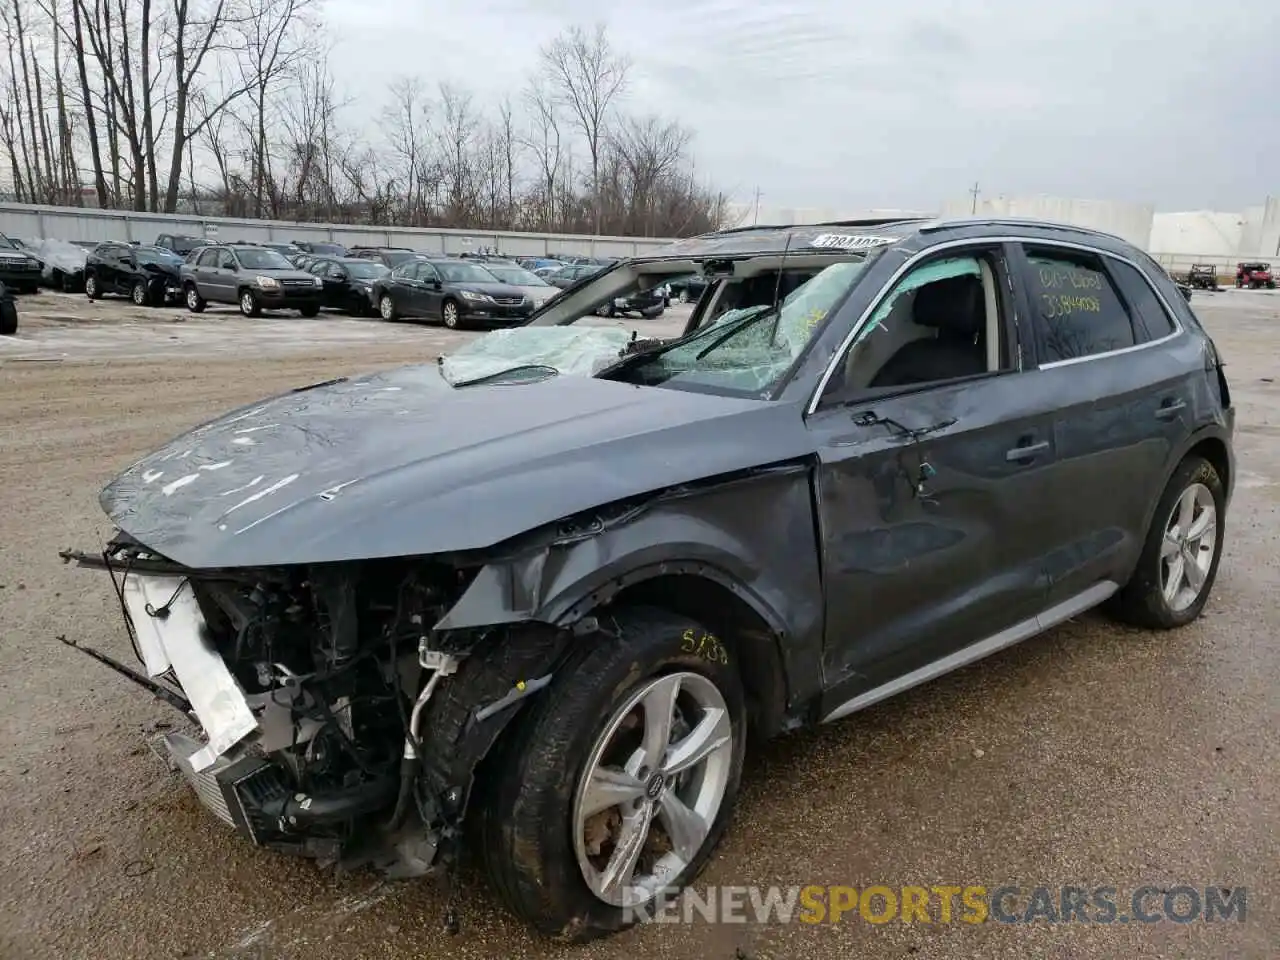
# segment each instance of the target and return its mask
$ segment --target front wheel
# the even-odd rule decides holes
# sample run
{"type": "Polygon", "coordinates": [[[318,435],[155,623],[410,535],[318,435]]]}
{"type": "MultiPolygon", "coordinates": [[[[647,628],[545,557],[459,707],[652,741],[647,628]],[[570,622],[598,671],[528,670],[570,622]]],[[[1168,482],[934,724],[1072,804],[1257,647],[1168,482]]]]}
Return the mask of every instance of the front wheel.
{"type": "Polygon", "coordinates": [[[379,313],[382,319],[386,321],[393,321],[397,319],[398,315],[393,298],[388,294],[383,294],[379,300],[379,313]]]}
{"type": "Polygon", "coordinates": [[[1199,456],[1187,457],[1174,472],[1158,504],[1134,575],[1109,605],[1117,618],[1134,625],[1155,629],[1174,629],[1194,621],[1204,608],[1215,581],[1223,545],[1222,524],[1225,506],[1225,488],[1215,466],[1199,456]]]}
{"type": "Polygon", "coordinates": [[[319,315],[320,309],[318,305],[310,304],[299,308],[299,311],[302,317],[307,318],[313,318],[319,315]]]}
{"type": "Polygon", "coordinates": [[[445,327],[454,330],[458,329],[460,325],[460,317],[458,305],[453,300],[447,300],[443,303],[442,310],[442,317],[445,327]]]}
{"type": "Polygon", "coordinates": [[[677,297],[679,303],[686,304],[690,301],[690,296],[687,289],[681,289],[677,297]]]}
{"type": "Polygon", "coordinates": [[[185,303],[188,310],[194,313],[199,313],[203,311],[207,304],[203,297],[201,297],[197,288],[194,283],[187,283],[185,290],[185,303]]]}
{"type": "Polygon", "coordinates": [[[260,315],[261,311],[261,307],[253,291],[247,289],[240,292],[239,303],[240,309],[242,314],[247,317],[256,317],[260,315]]]}
{"type": "Polygon", "coordinates": [[[147,283],[141,280],[137,280],[132,286],[131,291],[131,300],[136,306],[143,307],[148,305],[150,301],[150,292],[147,283]]]}
{"type": "Polygon", "coordinates": [[[617,631],[589,638],[503,743],[482,807],[483,857],[495,887],[514,912],[543,933],[580,943],[630,926],[654,912],[695,879],[710,858],[731,818],[741,775],[746,726],[743,692],[731,649],[698,623],[661,610],[636,609],[616,615],[617,631]]]}
{"type": "Polygon", "coordinates": [[[87,299],[94,300],[98,298],[100,292],[96,275],[92,274],[87,274],[85,280],[85,286],[84,288],[87,299]]]}

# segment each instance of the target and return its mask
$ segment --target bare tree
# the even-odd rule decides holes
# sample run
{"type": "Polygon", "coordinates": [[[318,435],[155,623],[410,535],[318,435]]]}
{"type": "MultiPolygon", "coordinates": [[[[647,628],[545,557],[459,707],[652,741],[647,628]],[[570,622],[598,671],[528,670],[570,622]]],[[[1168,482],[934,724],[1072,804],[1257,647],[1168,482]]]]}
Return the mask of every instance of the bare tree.
{"type": "Polygon", "coordinates": [[[589,34],[580,27],[573,27],[553,41],[541,53],[543,68],[566,107],[572,122],[585,140],[591,165],[595,233],[599,231],[600,219],[599,173],[602,148],[605,142],[609,112],[625,91],[631,64],[628,58],[614,51],[604,26],[600,24],[589,34]]]}

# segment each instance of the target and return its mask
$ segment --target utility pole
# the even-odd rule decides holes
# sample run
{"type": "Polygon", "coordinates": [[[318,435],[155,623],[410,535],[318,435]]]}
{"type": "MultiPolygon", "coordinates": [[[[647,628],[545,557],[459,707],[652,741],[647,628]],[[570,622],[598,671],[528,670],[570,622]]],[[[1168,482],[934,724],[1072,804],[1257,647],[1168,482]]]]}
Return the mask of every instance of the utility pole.
{"type": "Polygon", "coordinates": [[[972,199],[971,213],[976,215],[976,209],[980,190],[979,183],[975,182],[970,192],[972,199]]]}
{"type": "Polygon", "coordinates": [[[757,187],[755,191],[754,205],[753,226],[758,225],[761,194],[759,187],[757,187]]]}

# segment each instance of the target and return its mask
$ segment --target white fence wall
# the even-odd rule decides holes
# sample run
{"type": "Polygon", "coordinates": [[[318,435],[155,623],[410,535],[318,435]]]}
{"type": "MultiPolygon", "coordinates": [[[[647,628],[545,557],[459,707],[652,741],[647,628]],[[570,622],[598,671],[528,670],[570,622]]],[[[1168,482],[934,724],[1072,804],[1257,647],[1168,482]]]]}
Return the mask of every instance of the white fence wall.
{"type": "Polygon", "coordinates": [[[1049,220],[1104,231],[1120,237],[1146,250],[1151,236],[1154,206],[1145,204],[1128,204],[1108,201],[1080,200],[1040,196],[1041,197],[1009,198],[1004,197],[981,199],[977,202],[975,211],[973,198],[947,202],[942,213],[948,217],[980,216],[1030,218],[1049,220]]]}
{"type": "Polygon", "coordinates": [[[557,252],[570,255],[630,257],[672,242],[664,238],[632,238],[462,230],[379,227],[360,225],[299,223],[32,205],[0,202],[0,230],[11,237],[101,241],[112,240],[152,243],[162,233],[187,235],[227,241],[318,241],[333,240],[347,245],[402,246],[430,253],[459,253],[488,248],[510,255],[544,255],[557,252]]]}

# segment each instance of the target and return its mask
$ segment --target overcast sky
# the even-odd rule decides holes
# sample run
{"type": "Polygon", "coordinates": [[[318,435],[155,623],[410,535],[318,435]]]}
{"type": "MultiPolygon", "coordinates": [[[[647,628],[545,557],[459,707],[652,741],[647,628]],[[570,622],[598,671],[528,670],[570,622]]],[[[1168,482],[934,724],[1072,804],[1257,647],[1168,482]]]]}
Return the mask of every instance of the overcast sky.
{"type": "Polygon", "coordinates": [[[976,180],[984,195],[1048,195],[1152,203],[1159,209],[1241,209],[1280,192],[1280,14],[1274,0],[1243,0],[1221,5],[1189,0],[1071,0],[1067,2],[899,0],[881,3],[835,0],[475,0],[457,4],[412,0],[328,0],[325,13],[337,39],[331,63],[342,85],[365,102],[382,102],[388,82],[405,73],[464,84],[487,102],[519,88],[541,45],[567,26],[602,21],[635,65],[626,108],[676,117],[695,131],[694,152],[700,169],[738,200],[749,203],[758,186],[768,206],[933,209],[945,200],[964,198],[976,180]]]}

